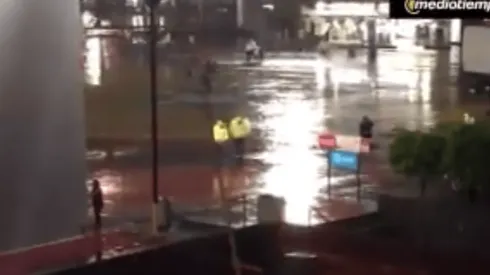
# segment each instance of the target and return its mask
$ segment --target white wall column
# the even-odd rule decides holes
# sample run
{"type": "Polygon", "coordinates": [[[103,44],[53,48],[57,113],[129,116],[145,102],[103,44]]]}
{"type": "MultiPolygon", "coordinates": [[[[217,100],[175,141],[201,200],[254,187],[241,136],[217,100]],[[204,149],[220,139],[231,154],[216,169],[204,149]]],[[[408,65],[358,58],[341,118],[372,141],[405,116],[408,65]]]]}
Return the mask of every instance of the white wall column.
{"type": "Polygon", "coordinates": [[[80,233],[80,226],[86,217],[87,209],[87,196],[84,182],[85,174],[85,139],[83,105],[83,74],[81,66],[82,34],[78,1],[70,0],[0,0],[0,182],[0,251],[38,244],[72,236],[80,233]]]}
{"type": "Polygon", "coordinates": [[[243,1],[245,0],[236,0],[236,15],[237,27],[243,27],[244,21],[244,5],[243,1]]]}

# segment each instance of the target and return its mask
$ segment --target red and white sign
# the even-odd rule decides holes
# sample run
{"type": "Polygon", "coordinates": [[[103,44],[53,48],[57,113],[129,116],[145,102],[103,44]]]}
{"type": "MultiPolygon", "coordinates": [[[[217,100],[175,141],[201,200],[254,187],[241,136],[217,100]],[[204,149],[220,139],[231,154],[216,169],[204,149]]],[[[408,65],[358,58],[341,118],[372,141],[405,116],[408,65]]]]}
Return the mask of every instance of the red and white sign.
{"type": "Polygon", "coordinates": [[[353,152],[367,153],[370,152],[370,139],[366,139],[356,136],[336,135],[337,144],[337,148],[340,149],[353,152]]]}
{"type": "Polygon", "coordinates": [[[321,149],[340,149],[353,152],[362,153],[370,153],[370,146],[371,140],[369,139],[362,138],[358,136],[338,135],[333,134],[329,132],[325,132],[318,136],[318,144],[321,149]]]}
{"type": "Polygon", "coordinates": [[[333,149],[337,147],[336,137],[335,135],[331,133],[326,132],[321,134],[318,137],[318,146],[322,149],[333,149]]]}

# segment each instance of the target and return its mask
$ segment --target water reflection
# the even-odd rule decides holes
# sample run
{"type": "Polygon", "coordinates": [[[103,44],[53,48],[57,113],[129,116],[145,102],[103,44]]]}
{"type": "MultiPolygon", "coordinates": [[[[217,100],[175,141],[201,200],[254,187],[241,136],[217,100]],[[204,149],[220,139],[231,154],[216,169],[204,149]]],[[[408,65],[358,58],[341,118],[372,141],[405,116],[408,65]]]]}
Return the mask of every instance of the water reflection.
{"type": "Polygon", "coordinates": [[[131,56],[124,56],[126,51],[125,46],[127,42],[121,35],[120,33],[108,32],[87,36],[85,40],[84,66],[85,72],[85,82],[89,85],[99,86],[103,84],[104,72],[114,71],[117,73],[120,68],[116,66],[127,61],[132,62],[131,56]]]}
{"type": "Polygon", "coordinates": [[[258,127],[268,132],[268,150],[257,157],[263,161],[273,166],[258,179],[264,184],[260,192],[272,194],[286,198],[286,218],[290,223],[304,224],[308,222],[309,210],[315,199],[321,187],[318,168],[326,165],[325,157],[316,154],[308,149],[315,139],[316,135],[322,128],[323,115],[322,108],[316,101],[309,100],[300,95],[298,99],[293,95],[281,100],[273,100],[259,107],[259,111],[266,119],[258,123],[258,127]]]}
{"type": "MultiPolygon", "coordinates": [[[[374,207],[368,200],[358,203],[352,199],[355,192],[354,175],[335,173],[331,183],[336,189],[334,198],[325,195],[326,175],[326,156],[312,148],[318,133],[326,129],[345,134],[356,134],[358,121],[362,115],[368,115],[376,121],[376,132],[387,133],[396,125],[416,128],[427,127],[434,123],[435,115],[434,101],[446,98],[450,94],[434,95],[434,71],[438,62],[435,54],[430,52],[410,53],[381,53],[377,64],[373,66],[367,65],[364,53],[360,52],[359,57],[349,61],[344,55],[335,57],[333,62],[312,57],[269,57],[261,67],[243,67],[240,60],[232,60],[227,63],[228,69],[247,78],[247,83],[239,88],[249,97],[240,110],[250,110],[250,116],[260,136],[255,137],[265,144],[265,149],[253,156],[259,162],[245,171],[229,169],[225,172],[227,195],[232,196],[244,193],[269,193],[286,198],[286,220],[291,223],[304,224],[342,215],[358,213],[374,207]],[[318,212],[311,221],[311,208],[315,208],[318,212]]],[[[148,165],[148,155],[130,162],[120,160],[142,153],[138,148],[127,148],[111,154],[112,160],[104,150],[91,152],[88,157],[95,176],[100,178],[103,188],[108,194],[113,215],[119,215],[139,209],[146,211],[150,201],[151,172],[148,165]]],[[[205,164],[198,165],[181,164],[173,166],[160,166],[162,193],[187,204],[214,203],[219,197],[215,169],[205,164]]],[[[87,83],[100,86],[104,65],[105,47],[100,38],[88,38],[87,48],[87,83]]],[[[363,172],[366,186],[376,184],[367,172],[363,172]]],[[[438,80],[437,85],[447,85],[438,89],[448,91],[450,82],[438,80]]],[[[388,141],[379,139],[381,144],[388,141]]]]}
{"type": "Polygon", "coordinates": [[[120,194],[122,189],[121,187],[123,179],[122,178],[120,174],[116,172],[108,170],[100,170],[93,174],[94,178],[97,178],[100,182],[102,191],[106,196],[110,197],[116,194],[120,194]]]}
{"type": "Polygon", "coordinates": [[[85,50],[86,48],[85,57],[85,80],[87,84],[97,86],[101,85],[102,77],[102,70],[103,54],[102,39],[99,37],[90,37],[85,40],[85,50]]]}

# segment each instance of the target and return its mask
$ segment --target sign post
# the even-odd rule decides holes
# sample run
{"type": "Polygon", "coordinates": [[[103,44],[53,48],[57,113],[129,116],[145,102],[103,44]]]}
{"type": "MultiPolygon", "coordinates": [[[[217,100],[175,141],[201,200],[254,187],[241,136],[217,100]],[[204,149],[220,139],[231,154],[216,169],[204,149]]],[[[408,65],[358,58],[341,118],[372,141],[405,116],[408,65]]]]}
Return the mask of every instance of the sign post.
{"type": "Polygon", "coordinates": [[[361,197],[361,180],[360,176],[361,164],[361,155],[359,154],[357,155],[358,159],[356,172],[356,176],[357,194],[357,201],[360,201],[361,197]]]}
{"type": "MultiPolygon", "coordinates": [[[[357,199],[360,200],[360,189],[361,185],[360,178],[360,155],[358,152],[354,152],[342,150],[332,150],[328,153],[329,155],[329,170],[334,168],[351,172],[354,172],[356,175],[357,195],[357,199]]],[[[332,177],[329,174],[328,177],[332,177]]],[[[327,188],[330,189],[330,187],[327,188]]]]}
{"type": "Polygon", "coordinates": [[[330,155],[330,151],[338,146],[337,145],[336,137],[333,133],[325,132],[327,133],[323,133],[318,136],[318,147],[324,150],[326,150],[327,154],[327,193],[330,197],[331,191],[331,172],[332,172],[330,160],[331,156],[330,155]]]}
{"type": "Polygon", "coordinates": [[[369,153],[370,149],[370,140],[355,136],[337,135],[327,132],[318,135],[318,147],[326,151],[327,161],[327,194],[331,196],[331,186],[332,168],[333,168],[356,173],[357,200],[360,200],[361,192],[361,179],[360,175],[361,163],[361,153],[369,153]]]}
{"type": "Polygon", "coordinates": [[[327,193],[330,198],[331,192],[331,180],[332,166],[330,161],[331,157],[331,152],[329,151],[327,151],[327,159],[328,157],[327,164],[327,193]]]}

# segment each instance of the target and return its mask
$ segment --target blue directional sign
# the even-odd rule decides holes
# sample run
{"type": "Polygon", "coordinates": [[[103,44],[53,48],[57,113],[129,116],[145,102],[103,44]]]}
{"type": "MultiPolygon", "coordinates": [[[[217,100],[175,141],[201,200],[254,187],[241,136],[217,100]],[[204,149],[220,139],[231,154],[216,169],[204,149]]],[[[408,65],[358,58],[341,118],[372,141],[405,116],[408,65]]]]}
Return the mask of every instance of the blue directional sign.
{"type": "Polygon", "coordinates": [[[329,162],[332,168],[342,169],[352,171],[357,171],[358,169],[359,160],[359,156],[357,153],[348,151],[338,150],[333,150],[329,152],[330,160],[329,162]]]}

